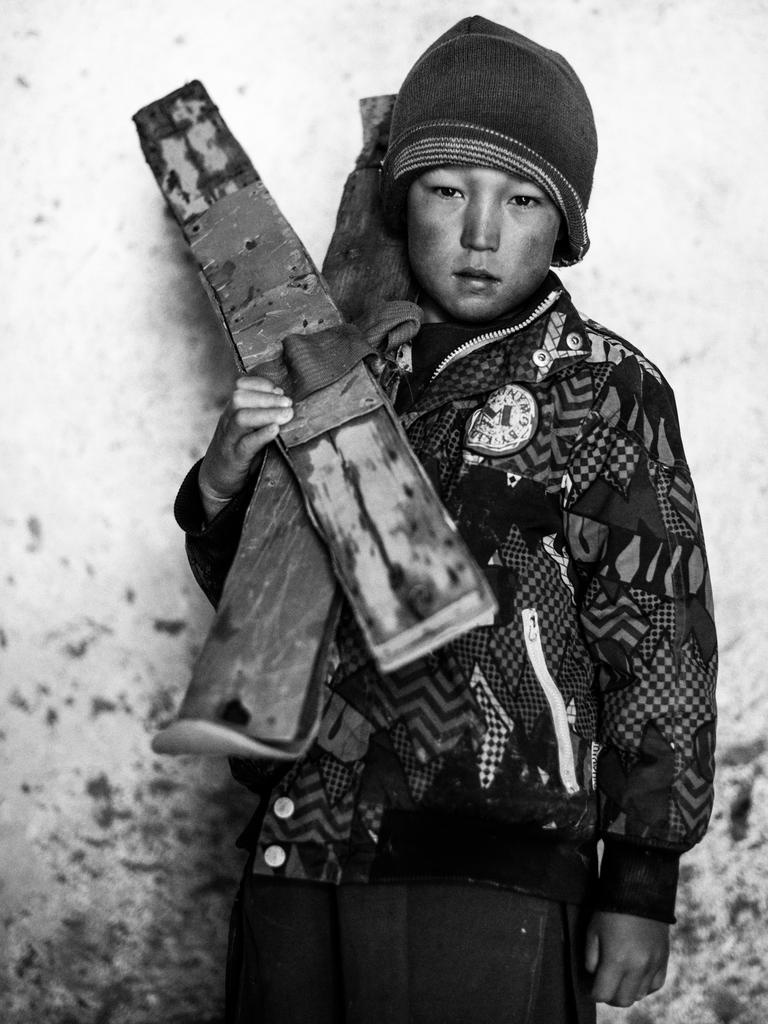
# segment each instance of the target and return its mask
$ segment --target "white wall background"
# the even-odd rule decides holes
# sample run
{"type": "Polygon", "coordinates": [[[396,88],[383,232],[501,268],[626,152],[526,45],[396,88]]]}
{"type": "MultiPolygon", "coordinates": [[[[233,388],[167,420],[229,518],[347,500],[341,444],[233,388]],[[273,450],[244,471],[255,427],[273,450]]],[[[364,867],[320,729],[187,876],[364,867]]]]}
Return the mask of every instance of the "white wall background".
{"type": "Polygon", "coordinates": [[[722,639],[720,783],[712,833],[685,861],[673,966],[665,993],[629,1012],[604,1010],[602,1020],[757,1024],[768,1019],[765,866],[768,835],[765,538],[766,447],[765,292],[768,4],[763,0],[521,0],[513,2],[291,0],[164,1],[4,0],[0,6],[0,82],[3,98],[0,210],[0,778],[0,1015],[11,1024],[145,1024],[218,1021],[227,914],[242,859],[231,843],[253,806],[220,763],[157,758],[148,749],[149,736],[173,711],[211,616],[189,574],[171,510],[177,484],[207,442],[231,376],[230,362],[178,234],[140,152],[130,115],[195,76],[202,80],[315,258],[323,258],[344,178],[359,148],[358,97],[396,90],[409,65],[437,35],[467,13],[482,13],[565,53],[584,81],[595,108],[601,148],[589,222],[594,243],[584,265],[562,275],[581,309],[627,336],[660,364],[675,386],[708,536],[722,639]]]}

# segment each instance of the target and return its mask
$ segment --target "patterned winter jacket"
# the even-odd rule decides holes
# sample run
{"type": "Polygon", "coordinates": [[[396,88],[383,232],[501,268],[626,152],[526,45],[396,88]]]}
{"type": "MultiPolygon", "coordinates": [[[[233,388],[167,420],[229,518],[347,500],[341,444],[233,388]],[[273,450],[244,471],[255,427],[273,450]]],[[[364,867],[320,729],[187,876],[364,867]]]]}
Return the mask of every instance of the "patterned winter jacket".
{"type": "MultiPolygon", "coordinates": [[[[714,756],[716,645],[706,559],[694,491],[682,447],[672,391],[654,365],[618,336],[579,316],[559,281],[550,274],[551,291],[534,311],[505,331],[476,336],[441,364],[403,420],[413,447],[495,591],[499,609],[494,622],[473,629],[429,657],[386,677],[376,672],[349,609],[342,614],[320,733],[312,749],[264,794],[252,846],[256,873],[334,883],[421,878],[458,879],[501,885],[555,899],[594,902],[602,908],[672,921],[679,855],[703,836],[711,809],[714,756]],[[605,841],[598,883],[596,839],[605,841]]],[[[248,495],[241,496],[206,528],[199,527],[194,471],[183,486],[176,506],[195,573],[214,599],[231,557],[248,495]]]]}

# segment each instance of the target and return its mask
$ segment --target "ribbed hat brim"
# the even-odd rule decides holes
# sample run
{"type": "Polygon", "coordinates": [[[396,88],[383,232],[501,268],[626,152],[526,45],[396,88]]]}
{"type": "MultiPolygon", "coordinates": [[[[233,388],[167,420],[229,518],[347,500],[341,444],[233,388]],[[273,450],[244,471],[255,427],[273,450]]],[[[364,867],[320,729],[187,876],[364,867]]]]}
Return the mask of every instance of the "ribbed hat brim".
{"type": "Polygon", "coordinates": [[[584,208],[576,191],[558,170],[530,148],[514,138],[492,130],[458,121],[441,120],[422,124],[401,136],[389,150],[383,163],[382,196],[385,214],[392,225],[402,227],[408,189],[413,181],[430,167],[457,165],[485,166],[520,175],[533,181],[543,189],[560,210],[565,220],[567,238],[563,238],[556,247],[553,262],[557,267],[577,263],[589,249],[589,241],[584,208]]]}

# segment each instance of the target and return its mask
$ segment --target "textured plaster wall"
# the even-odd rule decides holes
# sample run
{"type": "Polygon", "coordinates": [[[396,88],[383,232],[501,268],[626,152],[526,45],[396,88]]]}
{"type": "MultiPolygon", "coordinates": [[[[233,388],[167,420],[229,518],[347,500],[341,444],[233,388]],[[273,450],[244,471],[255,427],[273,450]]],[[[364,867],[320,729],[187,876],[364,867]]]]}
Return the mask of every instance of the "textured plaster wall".
{"type": "Polygon", "coordinates": [[[565,52],[585,82],[596,111],[602,149],[590,217],[593,247],[584,265],[563,275],[581,308],[639,344],[674,381],[709,540],[723,647],[719,791],[711,835],[685,861],[672,971],[665,992],[630,1012],[602,1010],[602,1020],[759,1024],[768,1019],[765,867],[768,832],[765,542],[766,432],[764,345],[766,315],[765,170],[768,93],[764,77],[768,8],[757,0],[522,0],[514,2],[295,0],[289,4],[250,0],[101,3],[72,0],[5,0],[0,7],[0,82],[3,93],[0,302],[0,1017],[9,1024],[198,1024],[220,1020],[226,916],[242,860],[232,841],[253,807],[219,762],[160,759],[149,750],[149,736],[174,710],[211,615],[192,582],[170,511],[178,481],[206,444],[231,377],[231,365],[183,248],[139,151],[130,117],[137,108],[196,76],[202,79],[311,251],[322,257],[343,181],[358,148],[357,97],[395,90],[411,62],[436,35],[466,13],[484,13],[565,52]]]}

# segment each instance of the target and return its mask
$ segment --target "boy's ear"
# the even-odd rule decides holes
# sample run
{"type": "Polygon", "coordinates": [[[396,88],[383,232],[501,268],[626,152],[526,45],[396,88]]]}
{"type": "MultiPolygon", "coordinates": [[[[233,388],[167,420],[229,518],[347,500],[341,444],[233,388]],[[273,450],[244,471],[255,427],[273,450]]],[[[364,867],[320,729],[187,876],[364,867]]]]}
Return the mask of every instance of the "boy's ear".
{"type": "Polygon", "coordinates": [[[561,213],[557,235],[553,245],[552,260],[553,264],[556,260],[556,255],[562,242],[567,246],[568,234],[565,218],[561,213]]]}

